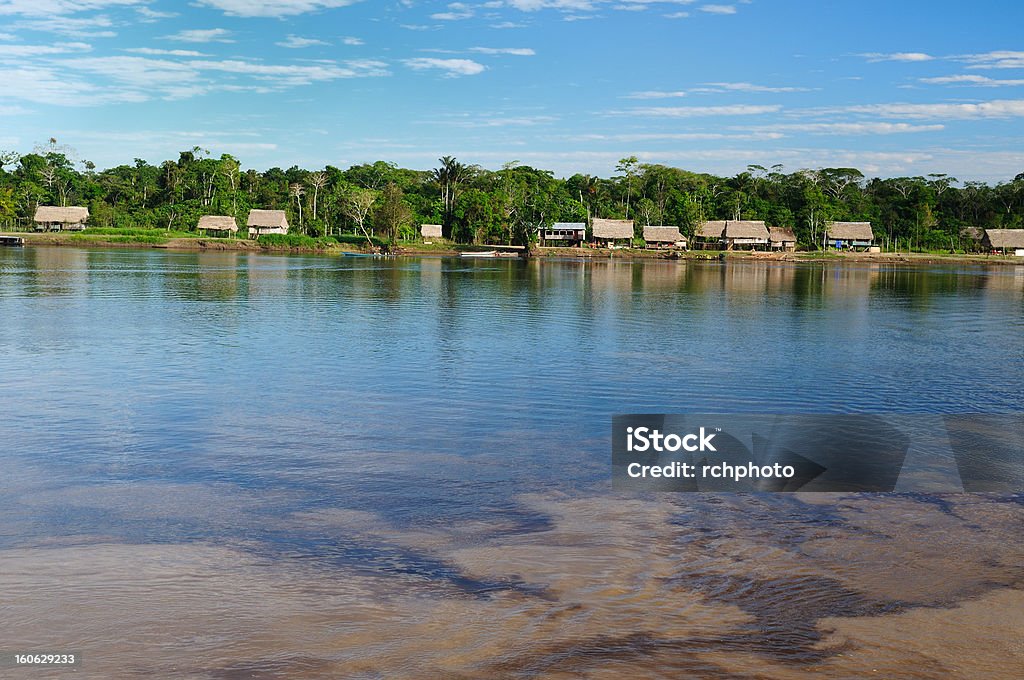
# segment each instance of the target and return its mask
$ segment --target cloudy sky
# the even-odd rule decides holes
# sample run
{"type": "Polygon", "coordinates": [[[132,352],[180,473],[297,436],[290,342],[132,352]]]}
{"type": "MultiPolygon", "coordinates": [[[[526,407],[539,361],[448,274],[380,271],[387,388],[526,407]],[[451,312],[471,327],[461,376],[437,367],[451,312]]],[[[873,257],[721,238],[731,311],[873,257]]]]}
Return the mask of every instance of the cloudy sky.
{"type": "Polygon", "coordinates": [[[235,154],[246,167],[348,165],[380,159],[427,170],[442,154],[495,169],[512,159],[567,175],[578,171],[610,176],[618,159],[628,155],[697,171],[734,174],[752,163],[785,167],[854,166],[876,176],[946,172],[961,179],[1006,180],[1024,170],[1024,2],[891,0],[494,0],[454,2],[403,0],[0,0],[0,148],[27,152],[52,136],[103,168],[140,157],[156,163],[194,146],[235,154]]]}

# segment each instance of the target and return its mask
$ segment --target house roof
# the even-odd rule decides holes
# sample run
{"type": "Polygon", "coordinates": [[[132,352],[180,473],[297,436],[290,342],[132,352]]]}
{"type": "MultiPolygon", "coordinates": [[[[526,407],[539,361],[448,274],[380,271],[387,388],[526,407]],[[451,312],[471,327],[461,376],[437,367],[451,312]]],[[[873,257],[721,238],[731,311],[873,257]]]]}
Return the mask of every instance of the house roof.
{"type": "Polygon", "coordinates": [[[791,228],[783,227],[769,227],[769,241],[775,243],[783,243],[790,242],[795,243],[797,240],[795,233],[791,228]]]}
{"type": "Polygon", "coordinates": [[[594,218],[592,222],[593,226],[593,238],[616,239],[632,239],[634,234],[634,224],[633,220],[618,220],[594,218]]]}
{"type": "Polygon", "coordinates": [[[247,226],[259,228],[287,228],[288,224],[284,210],[270,210],[252,209],[248,215],[247,226]]]}
{"type": "Polygon", "coordinates": [[[50,223],[79,224],[85,222],[89,216],[89,211],[87,207],[71,206],[64,207],[50,206],[45,206],[39,205],[35,213],[34,221],[38,223],[50,223]]]}
{"type": "Polygon", "coordinates": [[[769,237],[769,232],[763,221],[727,221],[725,227],[724,234],[725,238],[763,239],[767,240],[769,237]]]}
{"type": "Polygon", "coordinates": [[[436,224],[421,224],[421,236],[426,237],[435,237],[439,238],[442,237],[442,225],[436,224]]]}
{"type": "Polygon", "coordinates": [[[695,236],[705,238],[721,238],[724,232],[726,224],[726,221],[707,221],[698,226],[695,236]]]}
{"type": "Polygon", "coordinates": [[[826,232],[828,240],[861,241],[870,241],[874,239],[871,224],[870,222],[832,222],[826,226],[826,232]]]}
{"type": "Polygon", "coordinates": [[[1024,229],[986,229],[985,236],[990,246],[994,248],[1024,249],[1024,229]]]}
{"type": "Polygon", "coordinates": [[[645,226],[643,229],[643,237],[646,242],[666,242],[673,243],[684,240],[677,226],[645,226]]]}
{"type": "Polygon", "coordinates": [[[546,229],[553,230],[585,230],[586,226],[585,223],[579,222],[581,223],[556,222],[546,229]]]}
{"type": "Polygon", "coordinates": [[[205,215],[199,218],[197,229],[228,231],[237,232],[238,227],[234,217],[226,216],[205,215]]]}

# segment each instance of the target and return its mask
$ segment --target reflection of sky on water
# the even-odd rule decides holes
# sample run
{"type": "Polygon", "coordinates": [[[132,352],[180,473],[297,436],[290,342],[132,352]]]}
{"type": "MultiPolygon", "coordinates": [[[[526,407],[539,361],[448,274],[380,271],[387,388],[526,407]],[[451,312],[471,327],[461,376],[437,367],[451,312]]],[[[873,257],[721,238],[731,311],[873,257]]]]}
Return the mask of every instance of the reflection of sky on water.
{"type": "MultiPolygon", "coordinates": [[[[86,608],[90,587],[115,591],[152,634],[178,617],[195,629],[220,630],[210,614],[189,615],[192,590],[235,604],[245,620],[222,634],[240,646],[264,615],[281,638],[247,651],[306,650],[309,674],[399,667],[443,632],[460,653],[429,661],[443,671],[509,673],[514,668],[558,669],[557,657],[588,668],[586,646],[614,667],[599,638],[685,671],[706,667],[747,672],[786,661],[764,661],[776,639],[756,637],[747,621],[793,630],[792,654],[808,663],[841,663],[821,652],[823,616],[871,617],[987,596],[1007,607],[1001,588],[1019,587],[1020,497],[837,499],[734,497],[613,498],[607,494],[610,415],[625,412],[955,412],[1022,410],[1024,283],[1013,268],[912,270],[883,265],[835,267],[764,264],[395,260],[29,248],[0,252],[1,461],[8,472],[1,490],[0,546],[11,578],[45,578],[51,559],[81,566],[46,586],[86,608]],[[167,586],[166,615],[147,613],[139,599],[182,576],[174,555],[194,555],[199,581],[167,586]],[[231,592],[233,579],[261,593],[282,588],[275,613],[231,592]],[[318,646],[297,641],[301,630],[327,623],[350,631],[318,646]],[[552,644],[546,652],[518,647],[496,661],[507,635],[552,644]],[[407,644],[372,645],[415,618],[420,626],[407,644]],[[690,639],[691,661],[669,660],[669,641],[690,639]],[[771,619],[774,598],[802,602],[792,616],[771,619]],[[112,563],[125,565],[106,586],[89,580],[112,563]],[[341,624],[345,607],[367,609],[366,621],[341,624]],[[296,594],[310,590],[333,594],[322,604],[296,594]],[[765,593],[761,605],[740,606],[752,590],[765,593]],[[672,594],[660,610],[654,601],[666,586],[672,594]],[[749,668],[736,658],[741,647],[753,655],[749,668]],[[337,653],[344,640],[366,651],[337,653]],[[473,656],[470,640],[494,651],[473,656]],[[424,599],[451,618],[426,613],[424,599]],[[506,637],[485,630],[490,619],[506,637]]],[[[93,654],[102,652],[102,630],[121,631],[114,616],[95,611],[93,654]]]]}

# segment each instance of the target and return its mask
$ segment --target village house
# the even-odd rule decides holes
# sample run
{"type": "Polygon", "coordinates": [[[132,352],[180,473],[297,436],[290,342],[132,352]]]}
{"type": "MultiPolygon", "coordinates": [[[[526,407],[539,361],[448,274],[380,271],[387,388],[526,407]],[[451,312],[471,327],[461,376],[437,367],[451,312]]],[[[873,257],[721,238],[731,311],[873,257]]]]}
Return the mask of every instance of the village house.
{"type": "Polygon", "coordinates": [[[826,237],[827,243],[836,249],[867,249],[873,245],[874,237],[870,222],[832,222],[826,225],[826,237]]]}
{"type": "Polygon", "coordinates": [[[224,216],[207,215],[200,217],[197,226],[197,230],[205,232],[208,234],[212,232],[221,234],[226,233],[234,234],[238,232],[238,226],[234,217],[224,216]]]}
{"type": "Polygon", "coordinates": [[[257,238],[262,235],[267,234],[287,234],[289,227],[284,210],[269,210],[251,209],[247,220],[248,234],[249,238],[257,238]]]}
{"type": "Polygon", "coordinates": [[[703,249],[707,249],[718,250],[722,245],[726,221],[706,221],[698,226],[694,235],[694,239],[695,245],[703,249]]]}
{"type": "Polygon", "coordinates": [[[682,236],[678,227],[674,226],[645,226],[643,229],[643,238],[648,248],[686,248],[687,243],[685,237],[682,236]]]}
{"type": "Polygon", "coordinates": [[[45,206],[39,205],[36,210],[34,218],[37,231],[58,231],[65,230],[80,231],[85,229],[85,223],[90,215],[88,208],[77,206],[60,207],[56,206],[45,206]]]}
{"type": "Polygon", "coordinates": [[[438,224],[422,224],[420,228],[421,236],[424,239],[442,238],[442,225],[438,224]]]}
{"type": "Polygon", "coordinates": [[[599,246],[612,247],[619,245],[629,246],[634,236],[634,220],[622,220],[593,218],[592,223],[592,235],[594,240],[599,246]]]}
{"type": "Polygon", "coordinates": [[[543,246],[554,245],[560,245],[579,246],[586,240],[586,227],[585,223],[568,223],[560,222],[552,224],[550,227],[541,227],[538,231],[538,235],[539,245],[543,246]]]}
{"type": "Polygon", "coordinates": [[[795,233],[791,228],[783,227],[769,227],[769,244],[772,250],[792,252],[796,250],[797,240],[795,233]]]}
{"type": "Polygon", "coordinates": [[[726,221],[722,239],[727,250],[744,249],[754,250],[767,248],[769,241],[769,231],[763,221],[726,221]]]}
{"type": "Polygon", "coordinates": [[[1024,229],[986,229],[984,235],[982,243],[986,250],[990,252],[998,252],[1005,255],[1010,254],[1024,257],[1024,229]]]}

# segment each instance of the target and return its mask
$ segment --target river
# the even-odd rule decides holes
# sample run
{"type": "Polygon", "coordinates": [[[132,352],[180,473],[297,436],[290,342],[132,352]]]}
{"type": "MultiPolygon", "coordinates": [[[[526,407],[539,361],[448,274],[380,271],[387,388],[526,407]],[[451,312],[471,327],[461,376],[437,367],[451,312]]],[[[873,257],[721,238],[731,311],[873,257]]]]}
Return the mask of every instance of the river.
{"type": "MultiPolygon", "coordinates": [[[[801,678],[806,677],[1011,678],[1024,666],[1024,494],[614,494],[610,484],[610,418],[616,413],[999,413],[1024,411],[1024,266],[918,266],[860,263],[398,259],[37,247],[0,250],[0,651],[69,651],[79,655],[76,677],[321,678],[801,678]]],[[[64,677],[57,671],[19,669],[18,677],[64,677]]]]}

